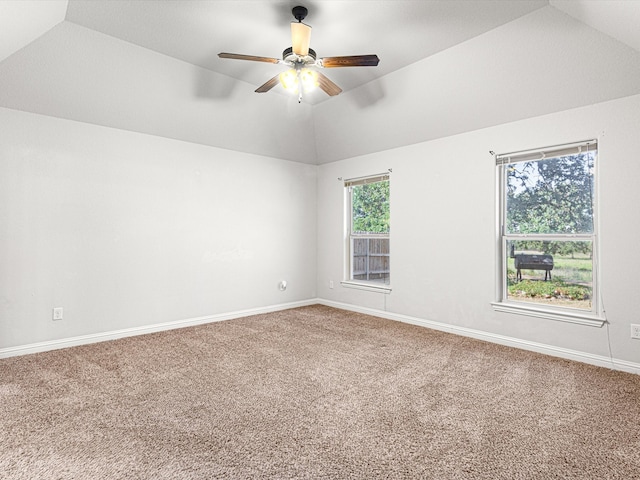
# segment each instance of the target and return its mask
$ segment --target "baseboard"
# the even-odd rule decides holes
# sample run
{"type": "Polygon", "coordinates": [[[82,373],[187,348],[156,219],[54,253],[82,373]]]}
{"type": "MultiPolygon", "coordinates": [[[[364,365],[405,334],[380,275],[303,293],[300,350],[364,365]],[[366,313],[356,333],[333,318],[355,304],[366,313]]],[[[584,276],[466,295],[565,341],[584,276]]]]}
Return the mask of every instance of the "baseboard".
{"type": "Polygon", "coordinates": [[[420,326],[503,345],[585,363],[607,368],[636,374],[640,374],[640,364],[632,362],[544,344],[467,328],[419,318],[400,314],[322,299],[317,299],[317,303],[328,306],[370,315],[420,326]]]}
{"type": "Polygon", "coordinates": [[[393,320],[486,341],[603,367],[636,374],[640,374],[640,364],[632,362],[553,346],[482,331],[385,311],[317,298],[302,301],[223,313],[125,329],[48,341],[0,349],[0,358],[5,358],[82,345],[168,330],[227,320],[311,305],[318,304],[393,320]]]}
{"type": "Polygon", "coordinates": [[[88,344],[168,330],[227,320],[249,316],[267,313],[299,307],[317,304],[317,298],[307,300],[231,312],[185,319],[174,321],[137,327],[66,338],[0,349],[0,358],[5,358],[76,346],[88,344]]]}

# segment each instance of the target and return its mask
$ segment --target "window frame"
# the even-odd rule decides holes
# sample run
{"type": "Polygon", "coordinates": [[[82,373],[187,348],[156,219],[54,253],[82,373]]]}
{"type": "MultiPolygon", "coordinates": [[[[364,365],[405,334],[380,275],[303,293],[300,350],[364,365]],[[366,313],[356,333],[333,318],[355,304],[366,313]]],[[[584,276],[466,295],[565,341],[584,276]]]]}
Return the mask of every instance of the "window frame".
{"type": "Polygon", "coordinates": [[[598,210],[599,198],[598,180],[599,160],[599,143],[597,139],[503,154],[494,154],[496,173],[496,299],[492,304],[494,310],[504,312],[599,327],[603,326],[606,321],[600,300],[599,235],[598,210]],[[593,189],[592,209],[593,231],[589,233],[551,234],[511,233],[507,232],[507,166],[514,163],[556,158],[594,150],[593,189]],[[507,266],[508,242],[517,240],[554,241],[590,241],[592,250],[592,285],[590,310],[529,302],[512,299],[508,295],[507,266]]]}
{"type": "MultiPolygon", "coordinates": [[[[344,223],[345,228],[344,241],[344,274],[341,283],[344,287],[353,288],[375,292],[388,294],[392,291],[391,284],[385,284],[372,280],[353,279],[353,267],[354,240],[359,238],[374,239],[386,238],[389,243],[389,282],[391,282],[391,239],[391,227],[388,233],[355,234],[353,231],[353,187],[361,185],[370,184],[386,181],[389,182],[389,192],[391,191],[390,173],[390,172],[348,179],[344,180],[344,204],[345,208],[344,223]]],[[[391,210],[391,196],[389,193],[389,209],[391,210]]]]}

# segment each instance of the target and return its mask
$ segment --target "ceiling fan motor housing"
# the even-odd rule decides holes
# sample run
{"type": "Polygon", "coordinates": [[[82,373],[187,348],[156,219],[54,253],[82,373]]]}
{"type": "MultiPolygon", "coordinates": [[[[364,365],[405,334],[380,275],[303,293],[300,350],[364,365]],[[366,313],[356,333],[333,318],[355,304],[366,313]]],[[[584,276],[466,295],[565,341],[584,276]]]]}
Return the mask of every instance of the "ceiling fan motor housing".
{"type": "Polygon", "coordinates": [[[309,48],[308,55],[302,56],[295,54],[291,46],[283,51],[282,57],[284,62],[293,64],[300,63],[305,64],[303,65],[315,64],[317,57],[316,53],[313,49],[309,48]]]}

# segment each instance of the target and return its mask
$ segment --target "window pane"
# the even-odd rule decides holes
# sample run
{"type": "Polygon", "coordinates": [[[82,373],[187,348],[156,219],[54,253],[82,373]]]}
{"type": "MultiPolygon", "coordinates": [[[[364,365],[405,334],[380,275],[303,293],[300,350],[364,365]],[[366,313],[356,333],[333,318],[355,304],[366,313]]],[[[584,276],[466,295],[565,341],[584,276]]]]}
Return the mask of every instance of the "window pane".
{"type": "Polygon", "coordinates": [[[588,310],[592,310],[593,264],[593,246],[591,241],[556,240],[552,241],[536,241],[508,240],[507,244],[505,264],[507,268],[507,298],[511,300],[588,310]]]}
{"type": "Polygon", "coordinates": [[[352,234],[365,234],[370,233],[383,234],[389,232],[389,180],[369,184],[352,186],[352,234]]]}
{"type": "Polygon", "coordinates": [[[352,279],[370,281],[387,285],[390,283],[389,252],[389,238],[384,238],[376,237],[372,238],[362,237],[353,238],[352,245],[353,256],[352,263],[353,272],[352,279]]]}
{"type": "Polygon", "coordinates": [[[369,183],[364,182],[349,186],[351,205],[351,229],[350,233],[351,243],[350,247],[351,275],[350,279],[386,285],[390,285],[390,271],[389,226],[390,211],[389,202],[389,181],[385,179],[369,183]]]}
{"type": "Polygon", "coordinates": [[[596,152],[586,153],[539,160],[514,163],[505,165],[506,171],[506,232],[520,234],[534,233],[543,234],[560,234],[593,233],[593,215],[594,161],[596,152]]]}

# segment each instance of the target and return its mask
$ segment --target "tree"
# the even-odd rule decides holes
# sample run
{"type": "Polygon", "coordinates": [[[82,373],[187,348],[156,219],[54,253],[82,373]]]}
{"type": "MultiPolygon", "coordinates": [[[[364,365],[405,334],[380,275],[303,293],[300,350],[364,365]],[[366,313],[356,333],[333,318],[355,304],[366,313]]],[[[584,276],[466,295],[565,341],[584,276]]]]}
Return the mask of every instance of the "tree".
{"type": "Polygon", "coordinates": [[[381,181],[379,182],[354,186],[352,188],[352,209],[353,233],[389,233],[389,181],[381,181]]]}
{"type": "MultiPolygon", "coordinates": [[[[593,184],[594,154],[588,153],[511,164],[508,168],[507,177],[507,229],[508,233],[537,234],[577,234],[593,232],[593,184]]],[[[520,247],[527,243],[528,248],[542,250],[546,253],[555,254],[591,253],[591,246],[589,242],[528,241],[518,242],[520,247]]]]}

